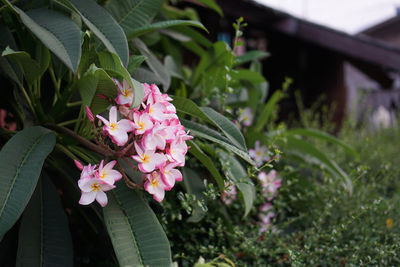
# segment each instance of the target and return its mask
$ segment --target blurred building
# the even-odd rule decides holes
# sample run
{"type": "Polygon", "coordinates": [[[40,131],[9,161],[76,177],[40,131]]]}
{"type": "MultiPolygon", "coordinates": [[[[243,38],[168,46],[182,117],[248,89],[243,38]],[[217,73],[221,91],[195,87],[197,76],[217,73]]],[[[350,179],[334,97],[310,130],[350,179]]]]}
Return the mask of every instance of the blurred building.
{"type": "MultiPolygon", "coordinates": [[[[351,35],[309,22],[249,0],[217,0],[225,15],[223,19],[207,8],[199,12],[206,27],[212,29],[214,41],[218,39],[218,34],[226,39],[228,34],[233,35],[232,22],[242,16],[248,24],[244,32],[244,37],[247,50],[259,49],[268,51],[272,56],[263,61],[264,73],[268,80],[272,91],[280,88],[286,76],[293,78],[292,91],[300,90],[306,105],[311,105],[321,94],[325,94],[327,98],[327,103],[335,103],[336,107],[335,119],[338,123],[356,105],[358,114],[364,114],[366,109],[377,109],[380,105],[390,110],[399,107],[400,39],[400,20],[396,18],[386,24],[378,25],[358,35],[351,35]],[[359,100],[367,95],[368,101],[359,100]]],[[[282,103],[283,116],[297,109],[293,96],[282,103]]]]}

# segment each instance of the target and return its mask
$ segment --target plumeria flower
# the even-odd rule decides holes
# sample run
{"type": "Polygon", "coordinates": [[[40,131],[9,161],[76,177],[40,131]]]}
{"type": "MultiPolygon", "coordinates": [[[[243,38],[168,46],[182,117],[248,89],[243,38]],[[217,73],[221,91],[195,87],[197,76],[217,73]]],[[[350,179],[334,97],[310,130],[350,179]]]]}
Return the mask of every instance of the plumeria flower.
{"type": "Polygon", "coordinates": [[[239,114],[238,121],[243,124],[243,125],[247,127],[251,125],[253,121],[253,114],[251,109],[247,107],[239,112],[239,114]]]}
{"type": "Polygon", "coordinates": [[[148,132],[142,140],[142,144],[145,149],[149,150],[153,150],[157,149],[164,150],[166,145],[166,140],[167,136],[166,127],[160,124],[156,124],[151,131],[148,132]]]}
{"type": "Polygon", "coordinates": [[[185,142],[183,141],[178,140],[170,144],[170,147],[166,149],[166,155],[169,161],[174,162],[178,165],[176,166],[184,166],[185,162],[185,155],[188,149],[188,148],[185,142]]]}
{"type": "Polygon", "coordinates": [[[156,153],[155,150],[144,150],[135,142],[134,146],[135,146],[136,151],[137,155],[132,155],[131,157],[138,162],[139,162],[138,166],[140,170],[141,171],[147,173],[147,172],[151,172],[155,169],[161,167],[165,164],[167,159],[166,158],[162,153],[156,153]]]}
{"type": "Polygon", "coordinates": [[[275,197],[277,191],[281,186],[281,179],[275,179],[277,178],[277,174],[275,170],[271,170],[267,175],[265,172],[260,172],[258,175],[258,179],[260,180],[263,190],[265,198],[266,197],[270,200],[274,197],[275,197]]]}
{"type": "Polygon", "coordinates": [[[112,185],[117,181],[121,179],[122,178],[122,174],[119,172],[113,169],[116,163],[116,160],[111,161],[107,164],[104,167],[104,160],[102,160],[97,171],[96,172],[96,177],[106,183],[112,185]]]}
{"type": "Polygon", "coordinates": [[[79,201],[79,204],[83,205],[87,205],[91,203],[95,200],[103,207],[107,205],[108,201],[107,196],[104,192],[112,189],[116,187],[115,186],[110,184],[104,183],[99,179],[95,178],[86,178],[78,180],[78,184],[79,188],[81,189],[82,193],[81,197],[79,201]]]}
{"type": "Polygon", "coordinates": [[[115,99],[116,103],[120,105],[126,105],[130,106],[133,100],[133,91],[129,84],[127,80],[124,79],[122,85],[117,79],[113,79],[114,82],[118,88],[119,92],[117,97],[115,99]]]}
{"type": "Polygon", "coordinates": [[[229,205],[235,200],[237,196],[237,192],[236,187],[235,185],[228,185],[230,184],[226,182],[225,185],[226,189],[223,192],[221,198],[223,202],[227,205],[229,205]]]}
{"type": "Polygon", "coordinates": [[[144,179],[146,179],[144,186],[145,190],[149,193],[153,195],[153,197],[156,201],[160,202],[164,199],[166,187],[162,180],[160,172],[154,171],[152,173],[144,175],[144,179]]]}
{"type": "Polygon", "coordinates": [[[94,177],[96,171],[97,165],[93,165],[93,167],[91,164],[87,164],[89,165],[83,167],[81,170],[82,170],[81,174],[80,179],[90,178],[94,177]]]}
{"type": "Polygon", "coordinates": [[[135,129],[135,134],[138,135],[143,134],[147,131],[153,128],[153,122],[152,122],[148,113],[144,113],[140,114],[139,112],[135,112],[133,116],[133,122],[134,122],[133,126],[135,129]]]}
{"type": "Polygon", "coordinates": [[[160,168],[161,176],[161,178],[166,187],[164,189],[168,191],[171,190],[175,184],[176,181],[182,181],[182,175],[180,171],[176,169],[174,169],[176,166],[176,164],[172,163],[170,163],[160,168]]]}
{"type": "Polygon", "coordinates": [[[268,149],[267,146],[262,146],[260,145],[260,141],[256,141],[255,144],[255,148],[253,149],[249,149],[249,154],[252,159],[254,159],[255,162],[257,166],[261,166],[263,162],[265,162],[269,160],[267,153],[268,149]]]}
{"type": "Polygon", "coordinates": [[[109,121],[102,117],[103,116],[97,115],[97,116],[105,125],[103,128],[103,132],[109,135],[113,142],[119,146],[122,146],[126,144],[128,140],[128,132],[130,132],[134,130],[133,124],[130,120],[124,119],[119,120],[121,121],[117,121],[117,109],[114,105],[110,110],[109,115],[109,121]]]}
{"type": "Polygon", "coordinates": [[[161,103],[155,102],[157,103],[147,105],[146,111],[150,116],[153,121],[155,121],[162,122],[164,119],[164,112],[163,114],[164,107],[161,103]]]}

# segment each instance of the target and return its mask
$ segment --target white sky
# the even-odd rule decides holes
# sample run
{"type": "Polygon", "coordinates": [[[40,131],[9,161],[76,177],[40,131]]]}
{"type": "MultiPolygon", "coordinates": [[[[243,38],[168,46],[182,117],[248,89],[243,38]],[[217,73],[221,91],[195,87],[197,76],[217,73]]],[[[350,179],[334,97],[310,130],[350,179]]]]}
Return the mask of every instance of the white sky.
{"type": "Polygon", "coordinates": [[[396,15],[396,7],[400,7],[400,0],[255,0],[258,2],[288,13],[300,18],[352,34],[354,34],[381,22],[396,15]]]}

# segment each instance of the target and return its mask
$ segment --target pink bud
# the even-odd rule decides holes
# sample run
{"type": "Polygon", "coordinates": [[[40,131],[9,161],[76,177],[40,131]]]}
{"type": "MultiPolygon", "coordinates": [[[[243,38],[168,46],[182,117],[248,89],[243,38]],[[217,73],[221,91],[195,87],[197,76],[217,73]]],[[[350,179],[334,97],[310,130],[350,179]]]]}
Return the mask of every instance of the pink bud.
{"type": "Polygon", "coordinates": [[[79,161],[75,160],[74,161],[74,162],[77,168],[82,171],[84,167],[79,161]]]}
{"type": "Polygon", "coordinates": [[[102,94],[98,94],[97,96],[102,99],[107,99],[105,98],[107,97],[102,94]]]}
{"type": "Polygon", "coordinates": [[[85,107],[86,111],[86,114],[89,120],[89,121],[93,123],[94,122],[94,118],[93,114],[88,106],[85,107]]]}

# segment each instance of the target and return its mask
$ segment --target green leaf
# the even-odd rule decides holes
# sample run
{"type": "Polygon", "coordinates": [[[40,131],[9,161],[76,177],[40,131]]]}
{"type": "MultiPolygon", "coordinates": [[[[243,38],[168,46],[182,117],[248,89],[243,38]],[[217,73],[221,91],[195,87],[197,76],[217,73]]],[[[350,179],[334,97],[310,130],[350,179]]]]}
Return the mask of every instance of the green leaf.
{"type": "Polygon", "coordinates": [[[241,69],[239,70],[235,70],[231,72],[230,73],[232,79],[237,80],[245,81],[249,82],[254,85],[259,84],[263,82],[265,82],[265,78],[260,74],[256,72],[249,70],[245,69],[241,69]]]}
{"type": "Polygon", "coordinates": [[[141,40],[136,38],[132,41],[135,46],[140,52],[140,53],[146,57],[146,62],[150,68],[158,77],[162,82],[164,92],[165,91],[167,91],[169,87],[171,82],[171,78],[169,73],[167,69],[164,66],[157,58],[148,48],[141,40]]]}
{"type": "MultiPolygon", "coordinates": [[[[182,169],[183,180],[187,191],[187,192],[196,196],[197,201],[203,201],[206,197],[202,194],[205,190],[205,186],[200,177],[195,171],[187,167],[186,167],[182,169]]],[[[193,210],[191,216],[186,220],[189,222],[197,223],[198,222],[206,215],[206,213],[201,207],[198,203],[196,203],[193,208],[193,210]]]]}
{"type": "Polygon", "coordinates": [[[247,152],[247,149],[244,137],[237,127],[228,119],[224,116],[217,112],[213,109],[208,107],[201,107],[201,110],[207,115],[209,119],[213,121],[216,126],[224,133],[229,140],[239,148],[247,152]]]}
{"type": "Polygon", "coordinates": [[[74,10],[81,16],[84,22],[87,26],[102,42],[109,51],[118,55],[125,66],[127,66],[128,62],[128,53],[129,55],[127,39],[123,30],[113,17],[105,9],[100,6],[93,0],[61,0],[65,3],[67,1],[72,5],[74,10]]]}
{"type": "Polygon", "coordinates": [[[77,83],[77,88],[78,88],[82,98],[83,105],[86,106],[86,105],[90,107],[93,114],[98,114],[102,112],[107,109],[110,104],[107,100],[99,97],[99,95],[103,95],[109,98],[114,99],[117,95],[118,91],[113,81],[109,75],[102,69],[98,68],[94,65],[91,65],[87,72],[83,76],[77,83]]]}
{"type": "Polygon", "coordinates": [[[261,112],[257,117],[257,119],[255,125],[255,131],[262,131],[264,127],[268,122],[271,116],[273,111],[276,107],[277,103],[282,99],[284,95],[283,94],[280,90],[277,90],[271,97],[268,101],[264,106],[261,112]]]}
{"type": "Polygon", "coordinates": [[[15,63],[22,69],[24,76],[29,86],[33,86],[32,85],[42,74],[41,68],[37,62],[31,58],[29,54],[23,51],[15,51],[8,47],[3,51],[2,56],[11,60],[15,63]]]}
{"type": "Polygon", "coordinates": [[[180,26],[191,26],[199,28],[207,32],[208,32],[206,28],[205,28],[203,24],[197,21],[189,20],[169,20],[165,21],[162,21],[156,22],[152,24],[142,26],[133,30],[128,37],[130,39],[135,38],[139,36],[152,31],[171,27],[180,26]]]}
{"type": "Polygon", "coordinates": [[[145,61],[146,57],[142,55],[132,55],[129,59],[129,61],[127,69],[130,74],[133,75],[137,69],[141,66],[141,64],[145,61]]]}
{"type": "Polygon", "coordinates": [[[223,17],[223,13],[221,9],[218,4],[217,4],[212,0],[196,0],[194,1],[199,2],[210,8],[215,11],[222,17],[223,17]]]}
{"type": "Polygon", "coordinates": [[[339,178],[343,179],[343,183],[346,189],[352,194],[352,181],[348,176],[346,172],[345,172],[338,166],[336,162],[330,159],[322,152],[314,146],[304,141],[293,136],[289,135],[290,136],[286,136],[286,144],[289,150],[289,152],[299,156],[302,159],[318,166],[322,166],[326,168],[331,174],[339,178]]]}
{"type": "Polygon", "coordinates": [[[232,144],[230,140],[226,138],[216,131],[213,130],[204,125],[183,119],[181,119],[181,122],[184,126],[186,130],[190,130],[190,133],[195,136],[214,142],[220,145],[229,151],[231,151],[249,163],[255,166],[255,162],[251,158],[248,153],[238,148],[232,144]]]}
{"type": "Polygon", "coordinates": [[[106,8],[113,16],[121,26],[125,32],[127,36],[130,36],[136,29],[148,24],[151,22],[160,10],[164,1],[165,0],[114,0],[109,2],[106,8]]]}
{"type": "Polygon", "coordinates": [[[47,129],[37,126],[35,126],[19,132],[10,139],[4,146],[0,152],[0,238],[9,230],[18,219],[29,200],[33,192],[39,177],[44,161],[55,145],[55,137],[54,133],[47,129]]]}
{"type": "Polygon", "coordinates": [[[134,108],[139,106],[142,102],[144,95],[144,89],[142,84],[138,82],[130,76],[130,74],[127,70],[123,65],[119,57],[111,52],[99,52],[98,55],[101,67],[105,70],[115,74],[127,80],[133,90],[134,95],[133,100],[131,107],[134,108]]]}
{"type": "Polygon", "coordinates": [[[300,128],[296,128],[298,129],[293,129],[285,131],[285,135],[296,135],[307,136],[317,138],[337,145],[341,147],[349,154],[355,157],[359,156],[358,155],[354,148],[349,145],[341,140],[327,133],[314,129],[308,128],[310,129],[300,128]]]}
{"type": "Polygon", "coordinates": [[[207,168],[214,178],[221,192],[224,190],[224,180],[222,176],[220,174],[218,170],[215,166],[213,162],[200,148],[195,142],[189,141],[188,142],[188,143],[191,148],[189,149],[189,153],[190,153],[194,156],[202,163],[205,168],[207,168]]]}
{"type": "Polygon", "coordinates": [[[74,72],[77,70],[81,54],[81,38],[80,31],[76,24],[69,18],[57,12],[47,9],[42,8],[31,10],[25,13],[20,9],[10,4],[6,1],[11,8],[20,16],[21,20],[27,28],[31,30],[37,38],[41,40],[43,44],[59,58],[68,68],[74,72]]]}
{"type": "Polygon", "coordinates": [[[270,54],[266,52],[257,50],[253,50],[255,51],[249,51],[242,55],[236,57],[236,61],[234,65],[234,66],[238,66],[251,61],[264,58],[269,56],[270,54]]]}
{"type": "Polygon", "coordinates": [[[221,151],[218,153],[220,157],[221,164],[225,165],[226,167],[225,171],[226,175],[230,177],[234,181],[242,196],[244,202],[245,208],[244,216],[247,216],[251,209],[253,205],[255,198],[255,188],[246,171],[243,167],[241,163],[233,156],[221,151]]]}
{"type": "Polygon", "coordinates": [[[26,209],[23,214],[19,231],[19,236],[18,245],[16,266],[73,266],[73,253],[71,236],[69,230],[67,217],[64,211],[59,197],[55,187],[50,180],[46,176],[42,176],[38,183],[35,191],[26,209]]]}
{"type": "Polygon", "coordinates": [[[178,96],[173,96],[173,100],[172,103],[175,107],[177,111],[184,113],[203,120],[210,123],[214,124],[215,123],[211,120],[209,118],[193,101],[187,98],[178,96]]]}
{"type": "Polygon", "coordinates": [[[109,198],[109,204],[103,209],[105,223],[117,257],[119,262],[120,266],[171,266],[172,264],[170,247],[169,242],[157,218],[151,209],[138,193],[133,190],[128,189],[121,181],[114,190],[112,194],[108,194],[109,198]]]}

